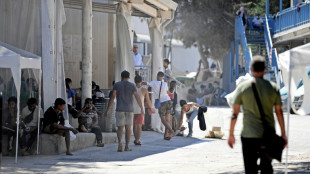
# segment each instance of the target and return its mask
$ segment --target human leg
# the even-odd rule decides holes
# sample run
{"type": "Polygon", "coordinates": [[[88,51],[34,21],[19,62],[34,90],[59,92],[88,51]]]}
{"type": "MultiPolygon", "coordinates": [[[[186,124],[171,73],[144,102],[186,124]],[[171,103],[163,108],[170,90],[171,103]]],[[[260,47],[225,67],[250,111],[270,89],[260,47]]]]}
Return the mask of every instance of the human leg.
{"type": "Polygon", "coordinates": [[[128,151],[133,151],[129,148],[129,144],[131,136],[131,125],[126,125],[125,127],[126,131],[126,135],[125,136],[126,142],[125,149],[123,150],[128,151]]]}
{"type": "Polygon", "coordinates": [[[260,143],[259,139],[255,138],[243,138],[242,136],[241,141],[242,139],[242,145],[243,155],[244,161],[245,173],[248,174],[258,173],[258,167],[257,163],[259,156],[258,157],[259,149],[259,143],[260,143]]]}
{"type": "Polygon", "coordinates": [[[38,128],[34,128],[28,133],[30,134],[30,138],[28,140],[26,145],[28,150],[29,149],[32,147],[32,146],[37,137],[37,132],[38,134],[37,130],[38,132],[38,128]]]}
{"type": "Polygon", "coordinates": [[[267,158],[265,154],[261,153],[260,154],[260,164],[259,168],[260,168],[262,174],[271,174],[273,173],[272,160],[271,160],[268,158],[267,158]]]}
{"type": "Polygon", "coordinates": [[[100,128],[101,127],[92,127],[91,130],[91,132],[95,134],[96,135],[97,145],[99,147],[103,147],[104,145],[102,142],[102,132],[100,128]]]}

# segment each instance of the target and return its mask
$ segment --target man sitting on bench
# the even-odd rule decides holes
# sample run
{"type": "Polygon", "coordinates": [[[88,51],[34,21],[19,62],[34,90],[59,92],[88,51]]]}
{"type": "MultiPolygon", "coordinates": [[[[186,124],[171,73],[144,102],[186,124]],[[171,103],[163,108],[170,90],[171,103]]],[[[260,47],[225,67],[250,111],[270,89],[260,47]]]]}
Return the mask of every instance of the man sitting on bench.
{"type": "Polygon", "coordinates": [[[67,150],[66,154],[68,155],[72,155],[72,153],[70,151],[70,131],[71,131],[75,134],[79,133],[78,132],[77,130],[71,127],[66,127],[64,126],[65,120],[63,116],[62,112],[65,108],[66,103],[63,99],[59,98],[58,97],[55,101],[54,106],[47,109],[47,110],[44,114],[43,127],[43,131],[44,133],[53,134],[57,134],[65,137],[66,146],[67,150]],[[58,123],[59,121],[59,125],[58,123]]]}

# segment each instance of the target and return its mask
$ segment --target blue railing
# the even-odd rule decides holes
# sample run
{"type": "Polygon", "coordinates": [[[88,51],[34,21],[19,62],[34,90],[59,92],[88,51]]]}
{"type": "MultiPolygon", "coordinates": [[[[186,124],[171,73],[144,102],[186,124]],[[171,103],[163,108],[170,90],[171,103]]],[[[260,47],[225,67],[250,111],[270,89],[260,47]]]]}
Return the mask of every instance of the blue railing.
{"type": "Polygon", "coordinates": [[[310,3],[305,3],[299,6],[300,10],[298,12],[296,6],[282,11],[282,12],[277,15],[275,20],[274,27],[275,28],[274,33],[278,33],[284,31],[309,23],[310,23],[310,3]]]}
{"type": "Polygon", "coordinates": [[[245,68],[246,72],[249,72],[250,60],[251,62],[252,56],[251,51],[248,47],[247,42],[245,30],[242,19],[240,16],[237,16],[235,20],[235,40],[239,40],[242,48],[243,53],[245,57],[245,61],[246,63],[245,68]]]}

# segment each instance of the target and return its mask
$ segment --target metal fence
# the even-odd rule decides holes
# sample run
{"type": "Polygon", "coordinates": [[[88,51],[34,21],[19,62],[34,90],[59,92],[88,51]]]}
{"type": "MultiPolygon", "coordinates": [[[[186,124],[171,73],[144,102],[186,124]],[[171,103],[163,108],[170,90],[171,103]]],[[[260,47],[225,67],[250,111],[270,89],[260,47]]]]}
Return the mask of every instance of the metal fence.
{"type": "Polygon", "coordinates": [[[274,33],[278,33],[284,31],[306,24],[310,23],[310,3],[305,3],[301,5],[300,6],[298,11],[298,8],[296,6],[288,9],[284,10],[276,16],[274,24],[274,29],[275,27],[274,33]]]}
{"type": "Polygon", "coordinates": [[[147,82],[147,81],[151,81],[152,75],[151,77],[152,70],[151,66],[150,66],[144,65],[146,66],[135,66],[135,69],[136,73],[142,77],[142,81],[147,82]]]}

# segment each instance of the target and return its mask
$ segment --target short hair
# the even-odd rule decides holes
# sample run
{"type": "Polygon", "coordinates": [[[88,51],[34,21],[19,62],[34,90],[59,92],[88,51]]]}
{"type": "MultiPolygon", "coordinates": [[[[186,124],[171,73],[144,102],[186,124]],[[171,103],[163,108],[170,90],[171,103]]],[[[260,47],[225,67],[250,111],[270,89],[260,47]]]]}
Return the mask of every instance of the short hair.
{"type": "Polygon", "coordinates": [[[170,61],[168,59],[164,59],[164,62],[168,64],[170,64],[170,61]]]}
{"type": "Polygon", "coordinates": [[[36,104],[37,100],[34,98],[29,98],[27,104],[30,105],[36,104]]]}
{"type": "Polygon", "coordinates": [[[201,83],[200,88],[205,88],[206,87],[203,83],[202,85],[201,83]]]}
{"type": "Polygon", "coordinates": [[[87,104],[91,101],[94,101],[90,98],[86,98],[85,100],[85,104],[87,104]]]}
{"type": "Polygon", "coordinates": [[[57,98],[55,101],[54,105],[55,107],[66,104],[65,100],[64,100],[61,98],[57,98]]]}
{"type": "Polygon", "coordinates": [[[254,56],[251,61],[250,66],[251,69],[255,72],[263,72],[265,69],[266,67],[265,63],[266,65],[266,61],[264,57],[259,55],[255,56],[254,56]]]}
{"type": "Polygon", "coordinates": [[[164,77],[164,73],[161,71],[160,70],[157,74],[157,77],[164,77]]]}
{"type": "Polygon", "coordinates": [[[98,85],[96,85],[96,90],[100,90],[100,86],[98,85]]]}
{"type": "Polygon", "coordinates": [[[186,100],[180,100],[180,104],[182,108],[185,104],[187,104],[186,100]]]}
{"type": "Polygon", "coordinates": [[[65,81],[67,83],[72,83],[72,80],[70,78],[66,78],[65,81]]]}
{"type": "Polygon", "coordinates": [[[134,44],[133,47],[139,48],[137,44],[134,44]]]}
{"type": "Polygon", "coordinates": [[[14,96],[13,96],[8,99],[8,103],[12,102],[17,103],[17,98],[14,96]]]}
{"type": "Polygon", "coordinates": [[[137,83],[141,83],[142,81],[142,77],[140,75],[136,75],[134,80],[136,84],[137,83]]]}
{"type": "Polygon", "coordinates": [[[219,85],[219,82],[218,81],[214,81],[215,84],[219,85]]]}
{"type": "Polygon", "coordinates": [[[130,78],[130,73],[129,72],[125,70],[125,72],[124,70],[121,74],[121,78],[123,79],[126,78],[130,78]]]}

